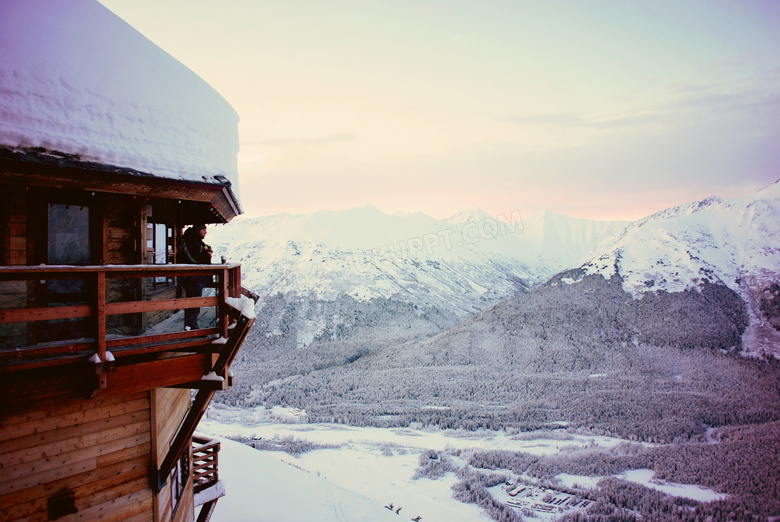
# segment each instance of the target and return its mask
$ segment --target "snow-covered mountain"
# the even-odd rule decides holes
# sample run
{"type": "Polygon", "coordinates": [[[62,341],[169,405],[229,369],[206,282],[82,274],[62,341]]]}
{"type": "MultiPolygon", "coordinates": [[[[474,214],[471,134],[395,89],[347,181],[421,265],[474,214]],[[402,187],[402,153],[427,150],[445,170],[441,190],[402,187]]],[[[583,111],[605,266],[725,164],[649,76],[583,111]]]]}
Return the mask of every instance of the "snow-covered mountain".
{"type": "MultiPolygon", "coordinates": [[[[504,300],[445,330],[428,335],[341,339],[333,336],[303,354],[279,345],[278,339],[243,350],[237,365],[246,383],[243,394],[230,397],[235,406],[290,404],[306,409],[310,419],[321,422],[343,421],[381,426],[414,422],[451,427],[504,426],[531,428],[565,421],[575,426],[593,426],[626,436],[643,429],[646,437],[670,440],[703,435],[703,426],[725,422],[712,411],[733,413],[739,424],[776,416],[776,373],[759,371],[761,364],[722,354],[780,354],[780,334],[770,322],[780,317],[780,184],[775,184],[749,197],[736,199],[713,198],[675,207],[632,223],[594,247],[575,268],[564,270],[528,292],[504,300]],[[747,393],[743,384],[763,379],[770,379],[747,393]],[[769,408],[753,418],[753,401],[769,408]],[[691,397],[708,398],[692,404],[691,397]]],[[[582,237],[557,228],[560,245],[582,237]]],[[[495,249],[512,247],[496,237],[495,249]]],[[[476,215],[459,215],[461,224],[476,215]]]]}
{"type": "Polygon", "coordinates": [[[770,345],[780,346],[780,337],[770,323],[775,317],[767,316],[766,309],[772,306],[772,286],[780,282],[780,180],[750,196],[739,198],[724,198],[714,197],[666,209],[634,222],[600,244],[586,256],[582,266],[588,274],[598,273],[608,278],[617,273],[622,277],[624,289],[636,297],[652,291],[678,292],[699,287],[705,282],[724,285],[738,294],[747,304],[750,321],[744,345],[757,351],[770,345]]]}
{"type": "Polygon", "coordinates": [[[546,211],[525,221],[519,215],[501,220],[477,208],[460,212],[445,220],[437,220],[424,214],[388,215],[371,206],[345,211],[328,211],[299,215],[284,214],[252,219],[237,219],[228,226],[211,228],[208,239],[218,254],[225,255],[231,262],[241,262],[244,284],[264,296],[279,294],[304,296],[330,300],[347,295],[359,300],[386,298],[422,306],[434,306],[460,316],[483,309],[494,303],[525,291],[575,262],[605,237],[624,226],[624,222],[600,222],[576,219],[546,211]]]}
{"type": "Polygon", "coordinates": [[[242,265],[243,284],[262,295],[262,306],[268,305],[266,332],[288,332],[301,347],[318,338],[346,339],[357,326],[377,329],[376,335],[386,339],[431,334],[459,323],[465,316],[532,289],[565,269],[582,267],[585,274],[620,275],[624,290],[636,297],[651,291],[677,292],[698,287],[705,281],[729,287],[746,302],[750,321],[742,346],[754,351],[780,344],[780,335],[771,324],[780,320],[771,310],[778,307],[780,260],[780,195],[780,183],[776,183],[745,198],[711,198],[670,208],[631,223],[584,220],[546,211],[523,220],[519,214],[497,218],[478,208],[465,210],[441,221],[421,213],[388,215],[371,206],[342,211],[327,211],[298,215],[283,214],[253,219],[238,219],[224,227],[212,227],[207,238],[218,253],[242,265]]]}
{"type": "Polygon", "coordinates": [[[237,219],[227,226],[211,228],[207,240],[219,255],[223,255],[231,262],[241,262],[243,284],[260,295],[259,314],[264,332],[279,337],[273,342],[303,347],[317,340],[354,340],[358,329],[374,340],[407,339],[431,334],[458,324],[465,316],[482,310],[505,299],[522,294],[578,260],[600,240],[626,225],[622,222],[602,223],[546,212],[524,221],[519,214],[497,218],[478,208],[465,210],[441,221],[421,213],[388,215],[373,207],[367,206],[344,211],[327,211],[298,215],[283,214],[251,219],[237,219]]]}
{"type": "Polygon", "coordinates": [[[545,210],[523,221],[523,234],[509,238],[513,243],[510,248],[514,249],[514,255],[522,258],[540,277],[535,283],[544,282],[551,276],[576,264],[598,244],[624,229],[630,223],[626,221],[600,221],[584,219],[575,219],[563,214],[545,210]]]}

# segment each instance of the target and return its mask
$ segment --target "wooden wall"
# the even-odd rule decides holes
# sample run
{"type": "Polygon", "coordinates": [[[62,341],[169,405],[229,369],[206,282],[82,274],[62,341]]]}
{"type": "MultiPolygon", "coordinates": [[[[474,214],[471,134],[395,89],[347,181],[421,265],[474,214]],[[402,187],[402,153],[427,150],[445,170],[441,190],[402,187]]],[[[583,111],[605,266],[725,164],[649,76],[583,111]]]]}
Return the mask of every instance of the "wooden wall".
{"type": "Polygon", "coordinates": [[[5,232],[3,236],[3,250],[4,254],[3,265],[27,265],[27,219],[25,202],[27,197],[22,187],[4,187],[3,194],[3,211],[6,224],[5,232]]]}
{"type": "MultiPolygon", "coordinates": [[[[151,407],[152,428],[154,443],[153,451],[156,464],[158,469],[164,459],[179,428],[189,409],[191,402],[191,391],[186,389],[160,388],[151,391],[151,407]]],[[[155,500],[156,520],[162,521],[177,520],[194,520],[194,504],[193,483],[190,469],[190,476],[183,496],[175,512],[174,519],[171,490],[171,481],[162,489],[155,500]]],[[[189,444],[190,458],[191,463],[191,444],[189,444]]]]}
{"type": "Polygon", "coordinates": [[[107,201],[105,208],[105,220],[107,231],[107,239],[105,264],[137,264],[142,263],[141,248],[140,244],[142,227],[140,206],[135,199],[129,196],[113,195],[106,195],[107,201]]]}
{"type": "Polygon", "coordinates": [[[151,406],[148,392],[126,396],[80,401],[51,409],[29,412],[0,420],[0,507],[0,520],[48,520],[48,499],[62,492],[72,492],[78,512],[57,520],[152,520],[154,491],[150,488],[149,475],[152,452],[151,429],[151,406]]]}
{"type": "MultiPolygon", "coordinates": [[[[28,233],[26,201],[27,197],[26,192],[22,187],[13,187],[5,186],[0,192],[0,212],[3,228],[0,234],[2,241],[2,264],[10,266],[27,265],[28,257],[28,233]]],[[[14,308],[28,306],[28,284],[24,282],[0,282],[0,308],[14,308]]],[[[25,345],[27,337],[27,324],[21,323],[0,325],[0,347],[16,347],[25,345]]]]}

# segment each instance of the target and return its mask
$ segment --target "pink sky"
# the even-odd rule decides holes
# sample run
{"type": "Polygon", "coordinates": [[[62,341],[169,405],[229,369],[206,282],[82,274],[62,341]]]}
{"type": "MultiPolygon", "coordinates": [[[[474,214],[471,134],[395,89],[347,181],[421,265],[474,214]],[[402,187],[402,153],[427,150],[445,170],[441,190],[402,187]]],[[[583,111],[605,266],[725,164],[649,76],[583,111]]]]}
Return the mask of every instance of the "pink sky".
{"type": "Polygon", "coordinates": [[[328,2],[100,0],[110,9],[205,79],[231,103],[241,117],[239,169],[243,205],[248,215],[296,213],[374,205],[384,211],[421,211],[439,218],[476,205],[493,214],[519,212],[526,217],[545,208],[573,216],[600,219],[635,219],[664,208],[711,195],[734,196],[752,192],[780,178],[780,5],[769,1],[628,3],[616,0],[590,4],[538,1],[521,2],[407,1],[381,3],[344,0],[328,2]]]}

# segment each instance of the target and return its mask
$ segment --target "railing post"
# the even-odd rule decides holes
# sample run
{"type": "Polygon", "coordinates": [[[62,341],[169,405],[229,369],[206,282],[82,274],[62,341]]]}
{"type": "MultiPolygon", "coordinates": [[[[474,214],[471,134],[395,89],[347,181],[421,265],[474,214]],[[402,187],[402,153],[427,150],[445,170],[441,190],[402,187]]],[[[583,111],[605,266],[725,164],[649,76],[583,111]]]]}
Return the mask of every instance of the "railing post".
{"type": "Polygon", "coordinates": [[[100,360],[98,373],[98,389],[107,389],[107,375],[105,371],[106,353],[106,272],[99,269],[96,273],[96,296],[95,307],[96,333],[97,353],[100,360]]]}
{"type": "Polygon", "coordinates": [[[229,270],[226,266],[222,271],[220,275],[219,294],[220,292],[218,310],[220,335],[224,338],[228,338],[228,324],[229,318],[227,314],[227,309],[225,304],[228,293],[228,280],[229,270]]]}
{"type": "Polygon", "coordinates": [[[240,265],[233,268],[231,274],[231,297],[241,298],[241,267],[240,265]]]}
{"type": "Polygon", "coordinates": [[[219,445],[211,449],[213,458],[213,462],[212,466],[213,472],[213,482],[216,483],[219,479],[218,474],[219,466],[218,462],[219,450],[219,445]]]}

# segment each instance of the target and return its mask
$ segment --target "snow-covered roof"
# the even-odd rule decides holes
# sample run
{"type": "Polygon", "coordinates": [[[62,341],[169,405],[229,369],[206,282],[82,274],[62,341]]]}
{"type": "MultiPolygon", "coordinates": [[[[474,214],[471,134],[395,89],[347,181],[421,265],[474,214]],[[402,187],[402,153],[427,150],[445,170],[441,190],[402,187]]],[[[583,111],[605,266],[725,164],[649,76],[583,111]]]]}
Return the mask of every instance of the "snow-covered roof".
{"type": "Polygon", "coordinates": [[[238,115],[228,102],[201,78],[95,0],[0,0],[0,147],[37,148],[77,155],[83,160],[135,170],[161,178],[225,185],[216,176],[227,178],[237,198],[238,115]]]}

